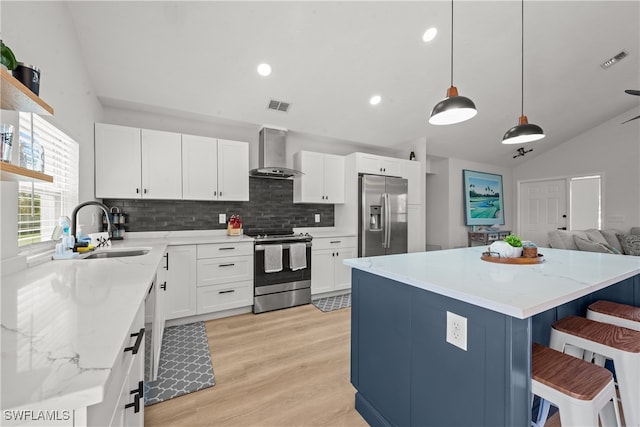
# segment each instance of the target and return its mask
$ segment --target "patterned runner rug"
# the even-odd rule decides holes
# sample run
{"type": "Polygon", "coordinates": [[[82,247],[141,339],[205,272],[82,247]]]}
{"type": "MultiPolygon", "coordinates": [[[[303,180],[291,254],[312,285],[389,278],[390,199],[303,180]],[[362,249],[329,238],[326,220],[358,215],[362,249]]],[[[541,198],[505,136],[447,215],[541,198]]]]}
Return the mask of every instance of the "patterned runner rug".
{"type": "Polygon", "coordinates": [[[312,301],[312,304],[316,306],[319,309],[324,312],[328,312],[339,309],[349,307],[351,306],[351,292],[346,294],[338,295],[330,297],[321,298],[317,300],[312,301]]]}
{"type": "Polygon", "coordinates": [[[196,322],[190,324],[168,327],[164,330],[157,380],[144,384],[144,395],[145,407],[156,403],[216,385],[204,322],[196,322]]]}

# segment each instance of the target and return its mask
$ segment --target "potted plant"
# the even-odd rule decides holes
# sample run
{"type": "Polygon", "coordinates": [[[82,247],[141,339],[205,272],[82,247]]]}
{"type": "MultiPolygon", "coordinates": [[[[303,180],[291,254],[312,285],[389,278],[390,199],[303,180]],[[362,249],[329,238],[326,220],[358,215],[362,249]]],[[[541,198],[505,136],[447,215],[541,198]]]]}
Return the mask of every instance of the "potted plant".
{"type": "Polygon", "coordinates": [[[514,248],[512,257],[521,257],[522,255],[523,250],[522,245],[522,241],[520,237],[512,234],[510,234],[504,238],[504,241],[514,248]]]}
{"type": "Polygon", "coordinates": [[[17,61],[11,49],[0,40],[0,63],[4,66],[10,71],[14,70],[17,66],[17,61]]]}

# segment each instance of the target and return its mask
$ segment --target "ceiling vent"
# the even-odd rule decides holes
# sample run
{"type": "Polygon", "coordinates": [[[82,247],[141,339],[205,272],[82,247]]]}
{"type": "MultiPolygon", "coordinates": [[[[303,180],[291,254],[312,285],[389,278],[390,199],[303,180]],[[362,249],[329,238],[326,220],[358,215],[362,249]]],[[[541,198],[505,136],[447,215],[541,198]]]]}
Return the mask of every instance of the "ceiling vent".
{"type": "Polygon", "coordinates": [[[267,109],[283,112],[288,112],[288,108],[289,110],[291,104],[286,102],[271,99],[269,102],[267,109]]]}
{"type": "Polygon", "coordinates": [[[600,64],[601,67],[606,70],[623,59],[629,55],[628,52],[623,50],[617,54],[613,57],[600,64]]]}

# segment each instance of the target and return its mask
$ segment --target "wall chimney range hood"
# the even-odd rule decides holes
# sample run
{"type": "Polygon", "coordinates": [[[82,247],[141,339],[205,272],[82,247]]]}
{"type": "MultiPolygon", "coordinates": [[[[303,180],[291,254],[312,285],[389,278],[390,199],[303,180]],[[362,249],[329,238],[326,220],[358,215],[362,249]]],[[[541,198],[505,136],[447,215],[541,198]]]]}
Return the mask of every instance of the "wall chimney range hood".
{"type": "Polygon", "coordinates": [[[255,177],[285,179],[293,178],[304,174],[302,172],[286,168],[286,131],[282,130],[263,127],[259,133],[259,153],[258,168],[250,170],[250,175],[255,177]]]}

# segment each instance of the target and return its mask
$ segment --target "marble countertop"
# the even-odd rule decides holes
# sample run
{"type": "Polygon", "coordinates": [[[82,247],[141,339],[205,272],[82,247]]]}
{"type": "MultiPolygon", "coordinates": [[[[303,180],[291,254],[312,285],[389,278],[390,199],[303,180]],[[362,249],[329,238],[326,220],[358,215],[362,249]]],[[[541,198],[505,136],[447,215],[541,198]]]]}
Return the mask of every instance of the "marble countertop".
{"type": "Polygon", "coordinates": [[[505,265],[480,260],[485,247],[467,248],[386,256],[349,259],[343,261],[346,265],[381,276],[514,317],[524,319],[613,284],[640,273],[640,257],[544,248],[538,248],[545,258],[545,263],[533,265],[505,265]]]}
{"type": "Polygon", "coordinates": [[[1,298],[1,379],[2,409],[72,409],[88,406],[102,401],[107,380],[138,309],[143,302],[168,245],[249,242],[254,240],[246,236],[227,236],[225,231],[203,231],[128,233],[125,240],[113,242],[113,248],[148,248],[150,253],[140,256],[92,260],[78,259],[51,261],[2,277],[1,298]]]}

